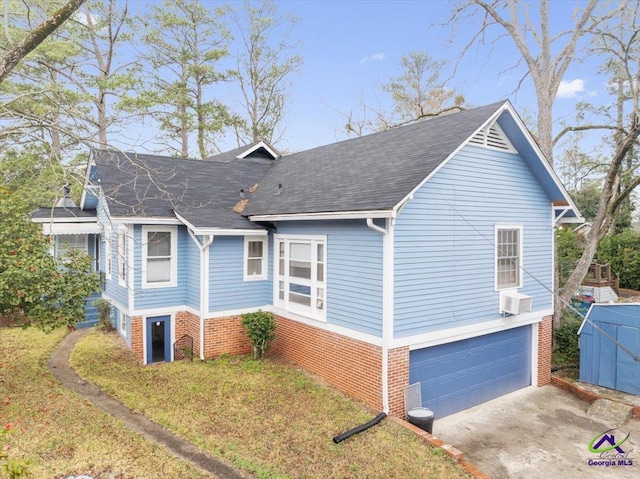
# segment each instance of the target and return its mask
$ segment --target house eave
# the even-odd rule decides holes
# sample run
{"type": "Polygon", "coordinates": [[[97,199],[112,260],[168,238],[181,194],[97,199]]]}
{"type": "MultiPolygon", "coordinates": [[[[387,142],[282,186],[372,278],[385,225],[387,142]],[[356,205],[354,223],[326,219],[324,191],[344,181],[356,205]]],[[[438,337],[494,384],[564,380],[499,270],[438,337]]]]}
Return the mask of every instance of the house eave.
{"type": "Polygon", "coordinates": [[[365,211],[326,212],[314,213],[275,214],[273,215],[254,215],[248,217],[252,222],[271,222],[278,221],[301,220],[329,220],[342,219],[395,218],[397,214],[392,210],[367,210],[365,211]]]}
{"type": "Polygon", "coordinates": [[[62,235],[66,234],[70,235],[83,234],[100,234],[100,228],[95,219],[93,223],[85,222],[53,222],[42,223],[42,230],[44,235],[62,235]]]}
{"type": "Polygon", "coordinates": [[[230,236],[266,236],[269,232],[265,229],[241,229],[227,228],[205,227],[200,227],[196,226],[177,213],[175,213],[177,219],[196,235],[230,236]]]}

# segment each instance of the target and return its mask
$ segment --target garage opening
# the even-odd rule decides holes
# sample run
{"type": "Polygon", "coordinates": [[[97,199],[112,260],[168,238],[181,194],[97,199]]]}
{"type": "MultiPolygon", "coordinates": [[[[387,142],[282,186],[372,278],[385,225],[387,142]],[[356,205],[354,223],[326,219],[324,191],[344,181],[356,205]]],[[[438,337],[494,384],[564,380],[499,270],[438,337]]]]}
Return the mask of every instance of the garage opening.
{"type": "Polygon", "coordinates": [[[421,382],[422,405],[434,411],[436,420],[530,385],[532,376],[531,361],[532,326],[528,325],[491,334],[422,349],[411,351],[410,356],[409,383],[421,382]]]}

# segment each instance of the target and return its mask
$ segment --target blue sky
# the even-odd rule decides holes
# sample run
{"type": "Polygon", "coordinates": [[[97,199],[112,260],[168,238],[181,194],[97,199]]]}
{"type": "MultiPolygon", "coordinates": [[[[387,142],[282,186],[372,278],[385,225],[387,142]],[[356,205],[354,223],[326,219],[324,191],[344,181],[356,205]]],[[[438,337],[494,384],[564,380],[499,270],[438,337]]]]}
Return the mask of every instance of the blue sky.
{"type": "MultiPolygon", "coordinates": [[[[282,0],[278,2],[281,12],[296,15],[300,21],[294,31],[294,37],[302,42],[299,52],[305,59],[300,72],[292,77],[291,97],[283,124],[286,128],[280,147],[291,152],[334,142],[346,137],[338,131],[345,122],[344,113],[358,109],[362,97],[370,105],[385,98],[379,86],[401,72],[398,65],[402,56],[414,51],[425,51],[434,58],[454,61],[480,22],[481,18],[468,18],[459,24],[454,35],[450,26],[442,26],[448,19],[451,12],[451,2],[435,0],[428,1],[282,0]]],[[[509,70],[521,57],[509,39],[499,41],[491,54],[489,45],[471,48],[460,64],[455,77],[447,86],[463,94],[470,105],[477,106],[509,98],[526,120],[535,118],[535,97],[530,81],[526,79],[518,92],[514,94],[517,83],[527,70],[522,66],[509,70]]],[[[596,75],[597,61],[591,58],[584,62],[573,64],[565,77],[555,108],[557,118],[569,117],[578,101],[604,101],[606,79],[596,75]]],[[[573,8],[582,3],[571,0],[551,1],[551,32],[557,32],[571,25],[573,8]]],[[[232,138],[220,145],[224,150],[236,147],[232,138]]],[[[490,39],[503,32],[497,26],[486,36],[490,39]]],[[[534,17],[536,8],[533,2],[531,12],[534,17]]]]}

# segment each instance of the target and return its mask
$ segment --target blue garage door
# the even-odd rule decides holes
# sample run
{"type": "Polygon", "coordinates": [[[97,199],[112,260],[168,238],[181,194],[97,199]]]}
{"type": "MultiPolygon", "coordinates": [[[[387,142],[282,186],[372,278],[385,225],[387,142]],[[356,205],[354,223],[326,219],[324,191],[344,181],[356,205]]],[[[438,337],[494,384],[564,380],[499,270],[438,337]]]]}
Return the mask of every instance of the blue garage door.
{"type": "Polygon", "coordinates": [[[410,383],[421,382],[422,405],[434,411],[436,419],[452,414],[524,387],[531,384],[531,325],[447,344],[411,351],[410,356],[410,383]]]}

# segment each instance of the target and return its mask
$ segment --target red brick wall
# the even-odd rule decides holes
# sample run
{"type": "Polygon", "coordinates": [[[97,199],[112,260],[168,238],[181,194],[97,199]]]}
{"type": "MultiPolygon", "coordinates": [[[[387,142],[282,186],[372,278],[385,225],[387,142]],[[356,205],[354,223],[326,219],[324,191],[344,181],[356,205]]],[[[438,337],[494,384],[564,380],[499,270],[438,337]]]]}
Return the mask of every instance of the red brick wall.
{"type": "Polygon", "coordinates": [[[381,382],[382,353],[379,347],[278,316],[276,336],[269,352],[285,357],[302,366],[311,372],[320,376],[335,388],[355,398],[364,402],[377,411],[382,410],[381,382]]]}
{"type": "Polygon", "coordinates": [[[409,346],[389,350],[389,401],[390,415],[404,418],[404,388],[409,385],[409,346]]]}
{"type": "Polygon", "coordinates": [[[144,362],[143,337],[143,319],[141,316],[131,317],[131,348],[140,362],[144,362]]]}
{"type": "Polygon", "coordinates": [[[550,384],[551,380],[551,363],[552,341],[552,317],[547,315],[538,325],[538,353],[537,360],[538,376],[537,386],[544,386],[550,384]]]}
{"type": "Polygon", "coordinates": [[[218,356],[222,354],[229,354],[233,355],[250,353],[252,349],[246,333],[242,325],[240,316],[235,316],[231,317],[213,318],[205,320],[205,358],[210,358],[218,356]]]}
{"type": "Polygon", "coordinates": [[[200,353],[200,324],[199,317],[189,312],[178,312],[175,316],[175,339],[178,340],[185,335],[190,335],[193,339],[194,358],[198,358],[200,353]]]}

